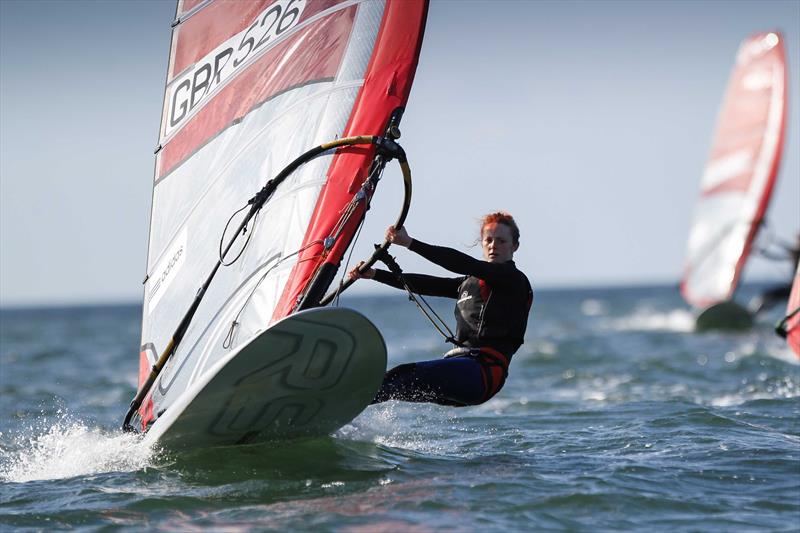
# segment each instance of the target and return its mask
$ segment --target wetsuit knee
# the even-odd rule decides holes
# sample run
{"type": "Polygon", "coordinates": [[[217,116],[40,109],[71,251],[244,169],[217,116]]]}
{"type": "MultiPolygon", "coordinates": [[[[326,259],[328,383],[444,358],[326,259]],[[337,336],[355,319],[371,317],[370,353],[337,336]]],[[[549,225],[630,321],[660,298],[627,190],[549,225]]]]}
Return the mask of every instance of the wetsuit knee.
{"type": "Polygon", "coordinates": [[[416,369],[417,363],[408,363],[396,366],[385,373],[384,379],[379,390],[371,403],[372,404],[380,403],[390,400],[398,400],[415,401],[407,399],[416,395],[417,374],[416,369]]]}

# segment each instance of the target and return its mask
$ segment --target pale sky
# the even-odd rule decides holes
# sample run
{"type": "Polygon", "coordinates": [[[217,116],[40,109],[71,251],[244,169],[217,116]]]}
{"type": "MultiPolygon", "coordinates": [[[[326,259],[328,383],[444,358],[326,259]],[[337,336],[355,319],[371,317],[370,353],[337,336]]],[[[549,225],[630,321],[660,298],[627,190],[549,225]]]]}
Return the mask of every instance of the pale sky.
{"type": "MultiPolygon", "coordinates": [[[[717,114],[739,42],[756,31],[779,29],[784,35],[789,60],[790,116],[783,161],[768,218],[772,233],[789,240],[800,228],[800,43],[800,1],[768,2],[526,2],[432,1],[417,75],[401,130],[414,177],[415,194],[407,228],[413,237],[479,254],[479,249],[465,247],[476,238],[478,217],[501,208],[515,215],[523,233],[516,261],[537,287],[678,282],[692,213],[717,114]]],[[[65,2],[0,0],[0,305],[140,301],[144,275],[153,167],[175,3],[171,1],[65,2]]],[[[382,182],[353,257],[366,257],[400,207],[400,178],[392,170],[382,182]]],[[[745,279],[789,277],[789,268],[751,260],[745,279]]],[[[440,273],[405,250],[395,253],[404,269],[440,273]]],[[[377,284],[362,283],[354,292],[375,290],[377,284]]]]}

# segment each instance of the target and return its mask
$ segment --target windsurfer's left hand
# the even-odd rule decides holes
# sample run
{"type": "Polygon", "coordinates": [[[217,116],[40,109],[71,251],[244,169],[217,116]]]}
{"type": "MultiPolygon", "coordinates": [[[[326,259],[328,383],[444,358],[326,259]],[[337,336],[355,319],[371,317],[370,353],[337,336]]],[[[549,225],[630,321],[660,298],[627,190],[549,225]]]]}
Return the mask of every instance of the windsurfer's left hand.
{"type": "Polygon", "coordinates": [[[400,246],[407,247],[412,243],[412,238],[408,234],[404,227],[396,228],[390,225],[386,232],[386,239],[391,243],[400,246]]]}
{"type": "Polygon", "coordinates": [[[349,277],[354,280],[361,279],[361,278],[372,279],[375,274],[375,270],[372,268],[367,269],[362,273],[360,270],[365,263],[365,261],[360,261],[349,273],[349,277]]]}

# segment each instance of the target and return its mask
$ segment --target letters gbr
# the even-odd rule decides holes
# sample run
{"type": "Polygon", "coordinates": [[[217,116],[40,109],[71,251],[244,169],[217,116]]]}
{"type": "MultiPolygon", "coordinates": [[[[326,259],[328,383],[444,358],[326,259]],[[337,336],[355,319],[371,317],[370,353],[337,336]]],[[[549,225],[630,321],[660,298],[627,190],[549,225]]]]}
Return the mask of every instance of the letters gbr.
{"type": "Polygon", "coordinates": [[[297,25],[306,4],[306,0],[280,0],[261,12],[246,29],[230,38],[194,64],[171,82],[167,90],[167,117],[164,135],[169,136],[178,129],[196,107],[219,86],[243,69],[276,39],[284,33],[297,25]]]}

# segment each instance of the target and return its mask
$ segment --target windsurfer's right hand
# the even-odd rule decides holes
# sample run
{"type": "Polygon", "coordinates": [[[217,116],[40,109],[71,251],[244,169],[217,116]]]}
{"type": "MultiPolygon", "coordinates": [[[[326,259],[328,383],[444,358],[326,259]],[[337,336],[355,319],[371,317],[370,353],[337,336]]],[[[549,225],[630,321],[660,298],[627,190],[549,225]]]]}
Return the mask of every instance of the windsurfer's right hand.
{"type": "Polygon", "coordinates": [[[359,269],[365,264],[365,261],[360,261],[349,273],[349,277],[354,280],[361,279],[361,278],[372,279],[375,274],[375,269],[371,268],[368,269],[362,273],[359,269]]]}
{"type": "Polygon", "coordinates": [[[410,246],[412,239],[408,234],[404,227],[395,228],[394,226],[390,226],[386,231],[386,239],[389,243],[404,247],[410,246]]]}

